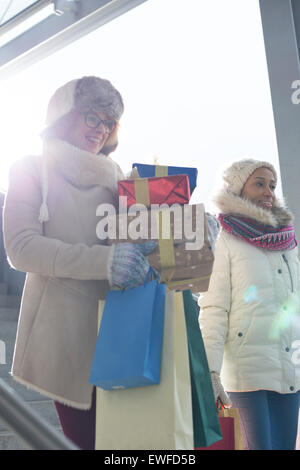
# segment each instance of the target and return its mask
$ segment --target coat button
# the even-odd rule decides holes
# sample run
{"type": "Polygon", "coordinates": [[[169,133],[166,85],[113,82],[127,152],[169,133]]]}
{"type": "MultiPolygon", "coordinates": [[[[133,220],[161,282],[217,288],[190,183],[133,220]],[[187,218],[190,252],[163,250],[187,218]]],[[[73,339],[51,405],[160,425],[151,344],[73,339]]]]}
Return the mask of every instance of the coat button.
{"type": "Polygon", "coordinates": [[[243,335],[242,331],[241,333],[240,331],[238,334],[239,337],[242,337],[243,335]]]}
{"type": "Polygon", "coordinates": [[[278,269],[278,273],[281,274],[282,272],[282,270],[280,269],[278,269]]]}
{"type": "Polygon", "coordinates": [[[292,386],[289,387],[291,391],[294,391],[294,387],[292,386]]]}

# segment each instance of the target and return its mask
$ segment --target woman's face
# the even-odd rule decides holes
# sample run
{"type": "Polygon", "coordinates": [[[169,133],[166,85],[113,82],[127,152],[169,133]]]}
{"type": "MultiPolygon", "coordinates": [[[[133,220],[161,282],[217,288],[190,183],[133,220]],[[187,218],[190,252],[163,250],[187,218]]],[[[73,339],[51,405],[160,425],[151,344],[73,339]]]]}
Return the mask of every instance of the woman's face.
{"type": "Polygon", "coordinates": [[[97,155],[105,144],[110,135],[108,128],[102,121],[106,121],[106,116],[100,112],[90,111],[92,112],[84,113],[78,112],[74,119],[74,123],[68,130],[64,136],[64,140],[81,149],[97,155]],[[90,127],[95,124],[99,123],[98,127],[90,127]]]}
{"type": "Polygon", "coordinates": [[[275,179],[272,171],[265,167],[261,167],[254,171],[245,184],[241,194],[242,197],[248,199],[256,205],[265,209],[271,210],[273,206],[275,196],[274,192],[276,187],[275,179]]]}

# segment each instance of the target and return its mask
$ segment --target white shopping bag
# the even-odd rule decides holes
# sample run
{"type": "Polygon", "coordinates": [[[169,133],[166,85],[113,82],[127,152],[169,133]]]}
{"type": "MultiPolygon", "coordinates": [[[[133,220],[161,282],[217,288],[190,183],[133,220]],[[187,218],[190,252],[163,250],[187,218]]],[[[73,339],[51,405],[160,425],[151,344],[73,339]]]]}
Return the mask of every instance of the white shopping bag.
{"type": "MultiPolygon", "coordinates": [[[[130,389],[106,391],[97,387],[96,416],[96,450],[102,449],[111,450],[194,450],[194,444],[189,359],[183,300],[181,292],[170,291],[166,294],[164,335],[162,355],[161,380],[160,385],[155,385],[130,389]]],[[[99,303],[99,314],[101,320],[104,302],[99,303]]]]}

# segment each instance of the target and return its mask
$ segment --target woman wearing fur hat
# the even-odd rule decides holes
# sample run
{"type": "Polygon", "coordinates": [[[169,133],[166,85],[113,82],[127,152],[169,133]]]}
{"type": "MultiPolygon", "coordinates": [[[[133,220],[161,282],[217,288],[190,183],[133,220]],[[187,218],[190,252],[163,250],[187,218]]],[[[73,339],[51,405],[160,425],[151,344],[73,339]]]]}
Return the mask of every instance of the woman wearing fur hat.
{"type": "Polygon", "coordinates": [[[44,151],[42,155],[26,157],[15,163],[11,168],[9,185],[4,208],[4,242],[9,261],[14,268],[27,273],[23,294],[12,368],[12,376],[24,385],[52,398],[55,402],[64,432],[71,439],[82,449],[92,449],[94,445],[95,415],[95,396],[89,377],[97,334],[97,314],[98,300],[103,299],[110,286],[129,288],[141,284],[144,280],[149,267],[145,256],[154,249],[152,241],[140,246],[128,243],[109,246],[97,238],[96,231],[97,220],[96,209],[101,203],[117,205],[117,181],[124,178],[120,167],[108,156],[118,145],[117,137],[119,121],[123,112],[123,101],[119,92],[106,80],[96,77],[84,77],[69,82],[57,90],[49,102],[47,117],[47,127],[43,134],[44,151]]]}
{"type": "Polygon", "coordinates": [[[216,244],[215,261],[208,291],[199,301],[200,309],[199,322],[205,345],[216,401],[221,401],[225,407],[232,406],[239,409],[245,449],[294,449],[296,440],[300,392],[300,367],[295,358],[296,341],[300,339],[300,317],[299,298],[300,276],[297,243],[295,237],[292,214],[275,197],[277,177],[274,167],[269,163],[249,159],[236,162],[224,172],[224,186],[214,201],[220,212],[219,219],[222,228],[216,244]]]}

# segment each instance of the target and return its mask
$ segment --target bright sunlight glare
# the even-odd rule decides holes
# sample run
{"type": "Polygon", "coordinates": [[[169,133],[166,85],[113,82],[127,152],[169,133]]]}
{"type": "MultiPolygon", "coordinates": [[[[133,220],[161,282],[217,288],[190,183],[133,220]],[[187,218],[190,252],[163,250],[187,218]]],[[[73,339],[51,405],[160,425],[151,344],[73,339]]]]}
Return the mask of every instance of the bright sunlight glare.
{"type": "Polygon", "coordinates": [[[42,145],[38,136],[43,128],[48,100],[57,87],[72,79],[92,74],[108,79],[121,91],[125,104],[125,112],[121,122],[119,146],[112,156],[120,165],[125,173],[129,171],[133,162],[151,163],[155,160],[164,165],[195,166],[199,169],[198,184],[190,202],[208,202],[218,168],[229,161],[249,156],[270,161],[279,169],[267,68],[258,1],[248,0],[166,0],[149,0],[141,5],[8,80],[2,83],[0,95],[1,102],[0,123],[2,131],[1,142],[0,188],[7,189],[9,168],[12,162],[26,154],[39,152],[42,145]]]}

